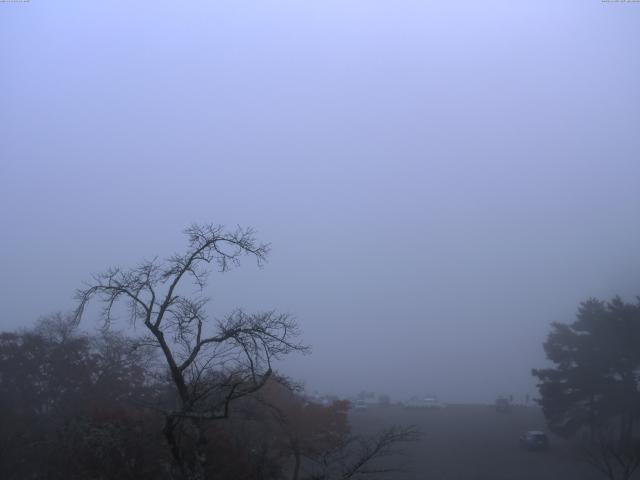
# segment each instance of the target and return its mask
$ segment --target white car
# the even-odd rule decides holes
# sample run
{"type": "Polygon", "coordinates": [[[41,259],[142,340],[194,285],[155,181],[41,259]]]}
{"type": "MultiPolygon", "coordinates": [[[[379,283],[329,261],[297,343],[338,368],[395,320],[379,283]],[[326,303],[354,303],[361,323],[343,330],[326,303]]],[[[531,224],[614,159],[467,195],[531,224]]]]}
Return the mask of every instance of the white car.
{"type": "Polygon", "coordinates": [[[352,403],[352,408],[356,411],[363,411],[367,410],[368,406],[368,404],[363,400],[356,400],[356,401],[352,403]]]}
{"type": "Polygon", "coordinates": [[[414,397],[404,402],[405,408],[423,408],[432,409],[441,408],[442,405],[435,396],[428,396],[426,397],[414,397]]]}

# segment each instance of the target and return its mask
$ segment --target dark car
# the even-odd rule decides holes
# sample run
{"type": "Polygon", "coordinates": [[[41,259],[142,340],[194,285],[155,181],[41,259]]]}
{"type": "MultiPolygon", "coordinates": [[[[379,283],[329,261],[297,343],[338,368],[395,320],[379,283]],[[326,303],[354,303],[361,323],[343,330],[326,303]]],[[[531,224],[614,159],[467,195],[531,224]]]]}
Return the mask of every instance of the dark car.
{"type": "Polygon", "coordinates": [[[531,451],[541,451],[549,449],[549,443],[548,438],[545,432],[533,430],[527,432],[521,436],[519,440],[521,447],[531,451]]]}

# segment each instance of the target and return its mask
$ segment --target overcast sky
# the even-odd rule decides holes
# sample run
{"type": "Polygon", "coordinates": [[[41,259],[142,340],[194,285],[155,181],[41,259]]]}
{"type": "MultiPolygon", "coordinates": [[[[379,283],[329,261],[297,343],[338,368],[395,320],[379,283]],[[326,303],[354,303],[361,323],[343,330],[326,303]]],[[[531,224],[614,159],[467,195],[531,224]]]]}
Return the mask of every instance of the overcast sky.
{"type": "Polygon", "coordinates": [[[592,296],[607,298],[617,293],[632,301],[640,291],[640,3],[603,3],[599,0],[477,1],[338,0],[181,2],[177,1],[35,1],[0,4],[0,288],[3,330],[30,326],[40,315],[73,308],[72,293],[92,274],[112,265],[127,266],[154,255],[166,256],[185,247],[182,229],[195,221],[256,227],[260,239],[273,243],[269,263],[260,271],[251,261],[228,275],[211,277],[212,317],[241,306],[248,310],[277,309],[295,314],[314,353],[286,361],[280,368],[318,391],[348,395],[367,389],[401,398],[434,392],[447,401],[487,401],[499,394],[535,393],[530,367],[545,365],[542,343],[552,321],[572,321],[578,302],[592,296]]]}

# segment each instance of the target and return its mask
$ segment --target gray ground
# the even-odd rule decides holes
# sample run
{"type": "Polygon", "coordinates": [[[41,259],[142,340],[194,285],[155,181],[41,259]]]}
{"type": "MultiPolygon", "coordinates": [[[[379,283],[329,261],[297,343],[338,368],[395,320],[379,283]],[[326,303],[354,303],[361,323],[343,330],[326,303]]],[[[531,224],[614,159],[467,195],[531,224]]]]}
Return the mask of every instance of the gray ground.
{"type": "Polygon", "coordinates": [[[406,473],[392,475],[386,478],[396,480],[559,480],[602,480],[601,476],[591,467],[583,463],[571,446],[557,437],[550,436],[551,448],[546,452],[531,452],[521,449],[518,444],[518,438],[523,431],[533,429],[545,430],[544,420],[538,408],[515,407],[508,413],[497,414],[492,407],[461,405],[436,410],[406,409],[401,407],[371,408],[365,412],[353,412],[350,419],[356,433],[371,432],[391,424],[415,424],[423,433],[422,439],[406,448],[407,458],[400,460],[411,470],[406,473]]]}

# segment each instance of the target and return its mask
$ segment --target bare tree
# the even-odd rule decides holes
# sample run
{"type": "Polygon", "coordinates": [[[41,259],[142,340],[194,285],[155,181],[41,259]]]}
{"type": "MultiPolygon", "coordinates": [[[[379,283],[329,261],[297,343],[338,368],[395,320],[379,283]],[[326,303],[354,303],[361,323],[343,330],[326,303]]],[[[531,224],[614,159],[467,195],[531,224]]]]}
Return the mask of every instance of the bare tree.
{"type": "Polygon", "coordinates": [[[595,468],[609,480],[629,480],[640,466],[640,440],[632,438],[620,438],[618,429],[605,425],[598,428],[583,440],[582,450],[588,463],[595,468]]]}
{"type": "Polygon", "coordinates": [[[221,225],[193,225],[185,231],[188,238],[186,253],[176,254],[165,260],[154,258],[129,269],[113,268],[93,277],[93,281],[77,292],[78,306],[75,319],[79,322],[88,302],[95,297],[103,304],[102,317],[106,329],[111,324],[116,305],[122,302],[127,308],[131,324],[143,324],[146,334],[140,343],[158,347],[175,391],[175,405],[165,409],[165,424],[163,432],[172,453],[174,476],[192,480],[207,478],[207,426],[210,421],[227,418],[232,402],[260,390],[272,375],[272,361],[292,352],[306,352],[307,347],[298,342],[299,331],[297,323],[291,316],[272,311],[250,314],[237,310],[219,320],[209,321],[206,310],[208,298],[202,295],[213,266],[222,273],[237,265],[244,256],[252,257],[262,266],[270,247],[256,242],[253,230],[238,228],[234,231],[227,231],[221,225]],[[190,293],[195,285],[197,294],[190,293]]]}
{"type": "Polygon", "coordinates": [[[368,478],[407,471],[402,466],[395,463],[390,463],[389,458],[401,456],[405,453],[398,445],[405,443],[418,441],[421,433],[413,426],[392,426],[385,429],[376,435],[366,436],[358,435],[346,437],[332,448],[324,451],[317,455],[311,455],[306,458],[312,462],[311,474],[307,478],[311,480],[344,480],[360,478],[368,478]]]}

